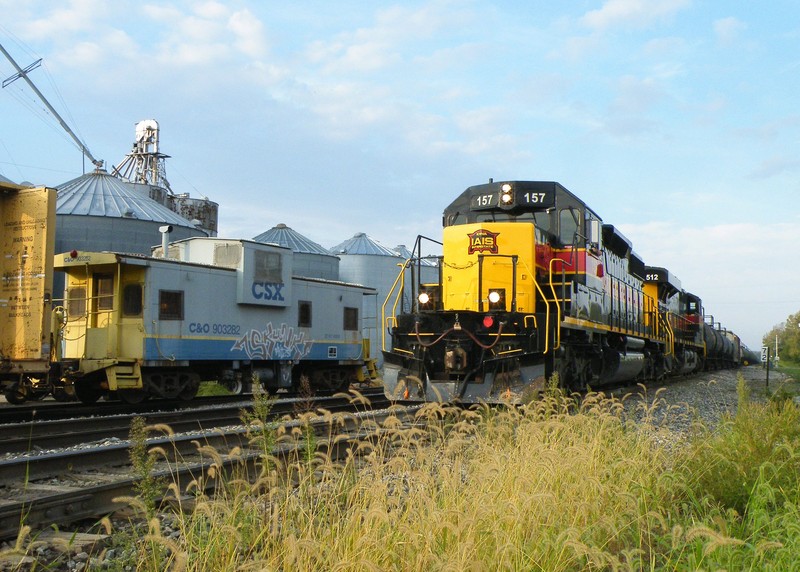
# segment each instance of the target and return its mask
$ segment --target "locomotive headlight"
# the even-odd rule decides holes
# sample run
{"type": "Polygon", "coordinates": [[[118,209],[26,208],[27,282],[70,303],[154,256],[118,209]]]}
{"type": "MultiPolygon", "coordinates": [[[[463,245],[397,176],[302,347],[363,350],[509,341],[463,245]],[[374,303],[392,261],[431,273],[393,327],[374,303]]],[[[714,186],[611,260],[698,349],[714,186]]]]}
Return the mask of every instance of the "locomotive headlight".
{"type": "Polygon", "coordinates": [[[421,292],[418,297],[418,300],[420,304],[424,305],[428,304],[430,300],[430,295],[426,292],[421,292]]]}
{"type": "Polygon", "coordinates": [[[488,295],[489,311],[505,311],[505,289],[499,288],[495,288],[489,291],[488,295]]]}
{"type": "Polygon", "coordinates": [[[502,185],[500,199],[502,203],[507,205],[512,203],[513,197],[512,186],[507,183],[502,185]]]}

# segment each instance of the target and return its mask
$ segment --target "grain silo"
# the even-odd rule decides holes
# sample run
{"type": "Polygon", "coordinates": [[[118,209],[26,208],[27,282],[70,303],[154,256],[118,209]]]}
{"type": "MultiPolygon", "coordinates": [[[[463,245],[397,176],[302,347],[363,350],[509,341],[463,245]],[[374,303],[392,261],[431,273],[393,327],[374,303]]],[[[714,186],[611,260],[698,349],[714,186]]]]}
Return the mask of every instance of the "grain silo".
{"type": "MultiPolygon", "coordinates": [[[[383,343],[390,344],[388,336],[383,335],[384,330],[381,323],[382,308],[405,261],[399,254],[375,241],[364,233],[357,233],[351,238],[331,248],[330,252],[340,257],[339,272],[341,280],[360,284],[376,289],[377,298],[365,297],[364,324],[375,326],[376,330],[365,328],[364,334],[371,338],[371,357],[378,360],[378,365],[382,364],[381,348],[383,343]]],[[[402,301],[403,307],[408,308],[410,287],[407,283],[402,301]]],[[[391,305],[386,312],[392,314],[391,305]]]]}
{"type": "Polygon", "coordinates": [[[282,223],[252,238],[256,242],[276,244],[290,249],[294,252],[293,261],[293,275],[331,280],[340,280],[339,270],[340,260],[323,247],[307,238],[286,225],[282,223]]]}
{"type": "Polygon", "coordinates": [[[197,236],[206,236],[205,232],[199,229],[191,222],[137,190],[133,184],[123,181],[101,169],[89,173],[57,186],[56,253],[74,250],[113,251],[128,253],[150,254],[151,247],[161,243],[160,226],[171,225],[170,241],[197,236]]]}

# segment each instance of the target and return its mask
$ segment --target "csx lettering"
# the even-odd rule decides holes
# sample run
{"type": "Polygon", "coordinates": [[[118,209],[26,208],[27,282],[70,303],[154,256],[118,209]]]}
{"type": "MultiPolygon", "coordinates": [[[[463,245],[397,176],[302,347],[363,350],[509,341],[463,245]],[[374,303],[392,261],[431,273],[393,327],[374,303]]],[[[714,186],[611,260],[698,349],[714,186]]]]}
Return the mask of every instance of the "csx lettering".
{"type": "Polygon", "coordinates": [[[283,288],[284,284],[261,282],[253,282],[251,289],[251,293],[255,299],[265,300],[285,301],[281,291],[283,288]]]}

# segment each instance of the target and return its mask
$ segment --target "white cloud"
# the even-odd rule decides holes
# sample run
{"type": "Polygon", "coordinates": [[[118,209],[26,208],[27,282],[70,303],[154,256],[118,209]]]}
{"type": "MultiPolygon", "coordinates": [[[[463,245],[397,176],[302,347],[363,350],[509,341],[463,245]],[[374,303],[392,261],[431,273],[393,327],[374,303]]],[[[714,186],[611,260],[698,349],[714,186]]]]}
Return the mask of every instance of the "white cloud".
{"type": "Polygon", "coordinates": [[[44,16],[23,24],[23,34],[32,39],[42,39],[52,37],[58,37],[95,29],[102,17],[108,13],[111,8],[110,4],[102,0],[72,0],[65,6],[60,6],[48,12],[44,16]]]}
{"type": "Polygon", "coordinates": [[[741,32],[747,28],[746,24],[734,17],[728,17],[714,21],[713,26],[714,32],[720,44],[725,45],[731,45],[735,43],[741,32]]]}
{"type": "Polygon", "coordinates": [[[690,0],[607,0],[601,8],[587,12],[580,20],[583,24],[592,29],[602,31],[619,27],[646,27],[656,21],[670,17],[690,4],[690,0]]]}
{"type": "Polygon", "coordinates": [[[267,49],[266,41],[263,32],[263,24],[248,10],[243,10],[234,13],[230,16],[227,27],[234,33],[235,39],[234,45],[243,53],[253,58],[258,59],[266,55],[267,49]]]}
{"type": "Polygon", "coordinates": [[[793,173],[800,172],[800,159],[793,155],[791,156],[781,155],[771,157],[763,160],[748,176],[752,179],[767,179],[786,172],[793,173]]]}
{"type": "Polygon", "coordinates": [[[205,19],[214,20],[216,19],[223,20],[228,16],[229,11],[228,7],[224,3],[212,1],[206,1],[193,6],[193,11],[201,17],[205,19]]]}
{"type": "Polygon", "coordinates": [[[760,345],[760,338],[772,326],[800,307],[800,298],[794,290],[787,289],[785,285],[800,283],[800,266],[787,264],[784,250],[779,245],[796,244],[800,237],[797,223],[775,223],[767,226],[756,223],[736,223],[691,227],[669,221],[655,221],[642,224],[619,224],[621,231],[632,241],[634,249],[643,259],[647,265],[665,267],[680,279],[684,289],[703,298],[706,312],[714,314],[716,319],[735,331],[751,346],[760,345]]]}
{"type": "Polygon", "coordinates": [[[183,16],[182,12],[174,6],[154,4],[146,4],[142,6],[143,13],[154,21],[165,23],[175,22],[183,16]]]}
{"type": "Polygon", "coordinates": [[[611,105],[611,110],[616,113],[633,114],[646,112],[651,109],[653,105],[664,98],[663,89],[651,78],[642,78],[628,75],[620,78],[617,83],[617,94],[611,105]]]}

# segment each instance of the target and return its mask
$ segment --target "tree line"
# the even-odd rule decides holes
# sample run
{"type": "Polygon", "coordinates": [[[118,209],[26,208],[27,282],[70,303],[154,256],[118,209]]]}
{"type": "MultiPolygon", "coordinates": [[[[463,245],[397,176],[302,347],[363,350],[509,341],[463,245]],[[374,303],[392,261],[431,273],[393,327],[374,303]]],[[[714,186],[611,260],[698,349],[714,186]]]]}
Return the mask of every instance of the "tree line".
{"type": "Polygon", "coordinates": [[[770,346],[774,351],[776,336],[778,344],[778,354],[781,359],[796,362],[800,362],[800,311],[789,316],[786,321],[773,327],[764,337],[762,341],[763,345],[770,346]]]}

